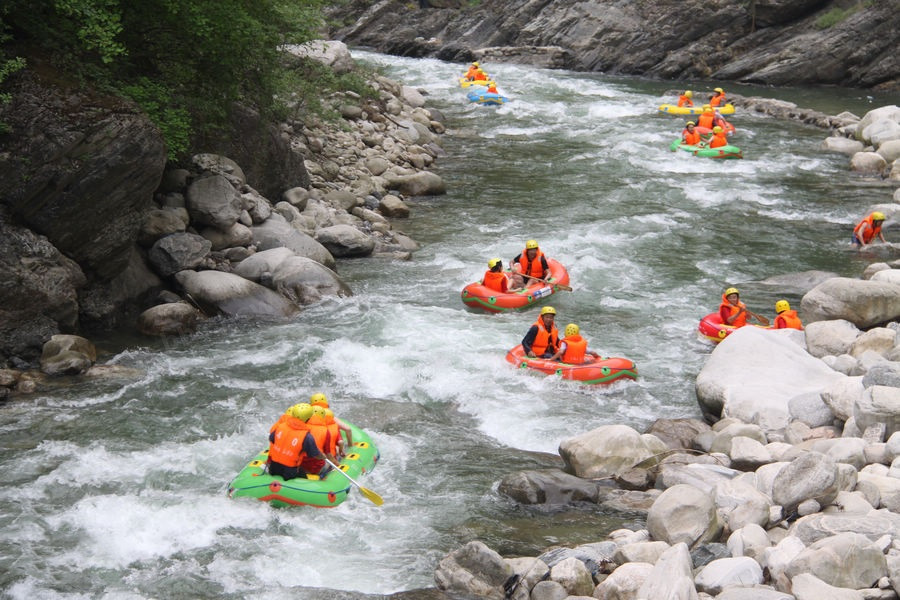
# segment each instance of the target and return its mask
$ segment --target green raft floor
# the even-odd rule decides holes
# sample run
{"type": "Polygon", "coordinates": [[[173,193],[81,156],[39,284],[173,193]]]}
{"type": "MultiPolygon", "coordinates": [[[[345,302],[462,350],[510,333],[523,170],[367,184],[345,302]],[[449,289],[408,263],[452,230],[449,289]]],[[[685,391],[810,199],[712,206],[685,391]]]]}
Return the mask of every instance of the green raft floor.
{"type": "MultiPolygon", "coordinates": [[[[265,449],[254,457],[229,484],[227,493],[230,498],[249,497],[268,502],[274,506],[296,506],[305,505],[326,508],[334,507],[344,502],[354,485],[340,472],[334,469],[320,479],[313,476],[309,478],[297,478],[286,481],[279,476],[271,476],[265,469],[269,450],[265,449]]],[[[360,476],[370,472],[381,457],[368,434],[354,425],[343,421],[351,428],[353,444],[338,464],[341,471],[358,481],[360,476]]]]}

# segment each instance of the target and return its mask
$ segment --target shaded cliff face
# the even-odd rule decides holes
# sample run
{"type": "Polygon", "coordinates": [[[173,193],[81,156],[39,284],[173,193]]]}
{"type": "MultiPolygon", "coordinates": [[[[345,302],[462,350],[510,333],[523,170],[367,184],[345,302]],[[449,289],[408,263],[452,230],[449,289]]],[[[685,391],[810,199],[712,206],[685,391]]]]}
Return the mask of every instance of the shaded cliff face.
{"type": "Polygon", "coordinates": [[[644,75],[676,80],[704,78],[774,85],[810,85],[823,84],[857,87],[900,88],[900,56],[896,52],[900,38],[900,1],[810,0],[593,0],[585,2],[569,0],[485,0],[476,7],[442,8],[411,8],[412,4],[389,0],[371,4],[358,2],[340,17],[357,19],[353,25],[333,32],[333,36],[351,45],[371,47],[388,54],[465,61],[480,58],[617,74],[644,75]]]}

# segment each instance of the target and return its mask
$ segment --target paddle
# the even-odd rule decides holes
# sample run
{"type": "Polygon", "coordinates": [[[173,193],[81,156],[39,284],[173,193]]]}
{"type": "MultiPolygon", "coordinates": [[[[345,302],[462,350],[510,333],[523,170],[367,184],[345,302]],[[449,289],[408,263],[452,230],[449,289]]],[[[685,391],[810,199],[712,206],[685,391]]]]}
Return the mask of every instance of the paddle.
{"type": "Polygon", "coordinates": [[[560,289],[566,291],[572,291],[572,287],[566,285],[553,282],[547,280],[534,277],[526,276],[530,279],[558,287],[560,289]]]}
{"type": "Polygon", "coordinates": [[[745,309],[748,314],[756,319],[764,326],[769,326],[770,322],[768,318],[757,314],[745,309]]]}
{"type": "Polygon", "coordinates": [[[383,498],[375,492],[364,487],[343,471],[334,463],[326,457],[325,460],[331,467],[338,471],[352,483],[357,486],[361,493],[376,506],[381,506],[384,502],[383,498]]]}

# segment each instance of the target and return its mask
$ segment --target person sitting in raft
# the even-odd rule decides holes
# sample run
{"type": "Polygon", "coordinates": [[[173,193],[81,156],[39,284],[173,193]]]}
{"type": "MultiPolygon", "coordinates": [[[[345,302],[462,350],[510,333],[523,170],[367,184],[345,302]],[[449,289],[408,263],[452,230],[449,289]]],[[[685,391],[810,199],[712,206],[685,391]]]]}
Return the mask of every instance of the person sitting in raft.
{"type": "Polygon", "coordinates": [[[546,257],[542,253],[536,240],[532,239],[526,242],[525,251],[517,255],[511,262],[511,264],[519,264],[521,268],[521,272],[526,283],[530,283],[530,280],[536,278],[541,279],[545,279],[550,275],[549,266],[546,257]]]}
{"type": "Polygon", "coordinates": [[[299,466],[308,473],[313,473],[324,476],[330,468],[325,461],[325,456],[333,462],[337,461],[338,448],[337,441],[340,436],[339,430],[336,424],[329,426],[326,416],[328,410],[321,405],[313,407],[313,413],[307,421],[312,436],[315,440],[316,446],[324,457],[306,456],[299,466]]]}
{"type": "Polygon", "coordinates": [[[501,258],[493,258],[488,261],[488,269],[485,273],[482,282],[484,286],[492,290],[503,293],[511,291],[515,291],[512,285],[512,282],[509,275],[503,271],[503,264],[501,258]]]}
{"type": "Polygon", "coordinates": [[[337,443],[341,455],[345,454],[344,448],[352,447],[352,430],[346,423],[335,417],[333,412],[329,407],[329,403],[327,397],[324,393],[318,392],[311,395],[309,402],[314,408],[320,406],[326,410],[326,413],[330,413],[330,417],[326,416],[326,420],[329,424],[333,421],[337,426],[339,431],[337,436],[337,443]],[[346,447],[343,439],[340,435],[340,431],[343,431],[346,437],[346,447]]]}
{"type": "Polygon", "coordinates": [[[790,328],[799,330],[803,329],[802,323],[795,310],[791,310],[789,303],[785,300],[778,300],[775,304],[775,308],[776,316],[774,320],[773,327],[776,329],[790,328]]]}
{"type": "Polygon", "coordinates": [[[473,77],[473,80],[478,81],[486,81],[489,79],[488,78],[487,74],[483,70],[479,68],[476,72],[473,77]]]}
{"type": "Polygon", "coordinates": [[[708,129],[712,129],[715,125],[715,110],[708,104],[702,106],[702,111],[697,120],[697,126],[708,129]]]}
{"type": "Polygon", "coordinates": [[[499,93],[494,82],[487,86],[487,93],[499,94],[499,93]]]}
{"type": "Polygon", "coordinates": [[[307,476],[307,471],[300,466],[307,457],[317,458],[324,461],[324,456],[317,446],[315,439],[310,433],[310,429],[306,422],[313,415],[313,407],[306,402],[292,406],[276,423],[270,432],[269,437],[270,442],[267,465],[268,472],[272,475],[281,477],[286,480],[307,476]]]}
{"type": "Polygon", "coordinates": [[[727,136],[723,128],[717,125],[713,127],[713,134],[708,144],[708,148],[715,148],[725,146],[728,144],[727,136]]]}
{"type": "Polygon", "coordinates": [[[551,306],[543,306],[537,320],[530,328],[521,342],[526,355],[530,357],[551,358],[557,352],[559,344],[558,330],[554,324],[556,310],[551,306]]]}
{"type": "Polygon", "coordinates": [[[874,211],[858,223],[854,228],[852,236],[851,243],[860,249],[868,245],[873,242],[876,236],[883,242],[887,243],[881,231],[885,216],[882,212],[874,211]]]}
{"type": "Polygon", "coordinates": [[[551,360],[558,360],[564,363],[571,364],[581,364],[585,361],[585,356],[591,356],[598,359],[602,357],[599,354],[586,348],[588,345],[587,340],[580,335],[580,329],[577,324],[571,323],[566,325],[564,332],[565,337],[560,342],[559,349],[551,358],[551,360]]]}
{"type": "Polygon", "coordinates": [[[471,81],[475,79],[475,76],[478,70],[480,70],[480,66],[478,62],[474,60],[470,65],[465,75],[465,80],[471,81]]]}
{"type": "Polygon", "coordinates": [[[700,133],[696,131],[694,121],[687,121],[685,128],[682,132],[682,143],[686,145],[696,145],[700,143],[702,139],[700,133]]]}
{"type": "Polygon", "coordinates": [[[761,318],[747,310],[746,306],[739,298],[739,292],[737,288],[731,287],[726,289],[722,296],[722,301],[719,308],[719,315],[723,324],[730,325],[737,328],[747,325],[746,321],[748,316],[752,316],[761,322],[761,318]]]}
{"type": "Polygon", "coordinates": [[[726,103],[726,97],[724,91],[721,87],[716,87],[718,88],[714,88],[714,94],[710,96],[709,102],[710,106],[715,107],[724,106],[726,103]]]}
{"type": "Polygon", "coordinates": [[[692,95],[693,95],[691,90],[685,90],[683,94],[680,95],[677,104],[678,107],[693,107],[692,95]]]}

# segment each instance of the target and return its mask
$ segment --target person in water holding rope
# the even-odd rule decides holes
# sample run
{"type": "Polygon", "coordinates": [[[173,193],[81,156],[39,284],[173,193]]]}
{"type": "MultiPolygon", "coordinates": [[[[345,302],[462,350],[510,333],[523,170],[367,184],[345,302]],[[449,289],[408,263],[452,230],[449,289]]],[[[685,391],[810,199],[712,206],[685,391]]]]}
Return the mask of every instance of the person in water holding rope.
{"type": "Polygon", "coordinates": [[[775,308],[776,316],[774,320],[773,327],[776,329],[793,328],[791,329],[803,330],[802,322],[798,316],[797,311],[791,309],[789,303],[785,300],[778,300],[775,304],[775,308]]]}
{"type": "Polygon", "coordinates": [[[588,342],[580,334],[580,329],[577,324],[571,323],[566,325],[564,332],[565,337],[560,341],[558,350],[550,359],[559,361],[569,364],[581,364],[585,362],[585,357],[590,356],[597,359],[601,358],[600,354],[588,349],[588,342]]]}
{"type": "Polygon", "coordinates": [[[749,316],[754,318],[763,325],[769,325],[769,320],[749,311],[744,303],[740,301],[740,297],[738,289],[734,287],[727,288],[722,296],[722,301],[719,308],[719,314],[723,324],[730,325],[737,328],[747,325],[747,317],[749,316]]]}
{"type": "Polygon", "coordinates": [[[537,320],[529,329],[521,343],[527,357],[550,358],[558,351],[559,343],[558,331],[554,323],[556,311],[552,306],[543,306],[537,320]]]}
{"type": "Polygon", "coordinates": [[[882,212],[874,211],[858,223],[854,228],[851,243],[860,249],[872,243],[877,236],[882,242],[887,243],[882,233],[882,226],[885,220],[885,216],[882,212]]]}
{"type": "Polygon", "coordinates": [[[525,250],[512,259],[511,264],[519,264],[526,285],[534,278],[546,280],[550,273],[548,262],[544,254],[542,253],[536,240],[533,239],[526,241],[525,250]]]}
{"type": "Polygon", "coordinates": [[[286,413],[280,417],[270,430],[269,439],[270,444],[267,465],[268,472],[272,475],[279,476],[286,480],[307,476],[307,472],[301,465],[307,457],[324,461],[325,457],[318,447],[307,423],[308,419],[313,415],[313,407],[307,403],[301,403],[290,407],[286,413]]]}

